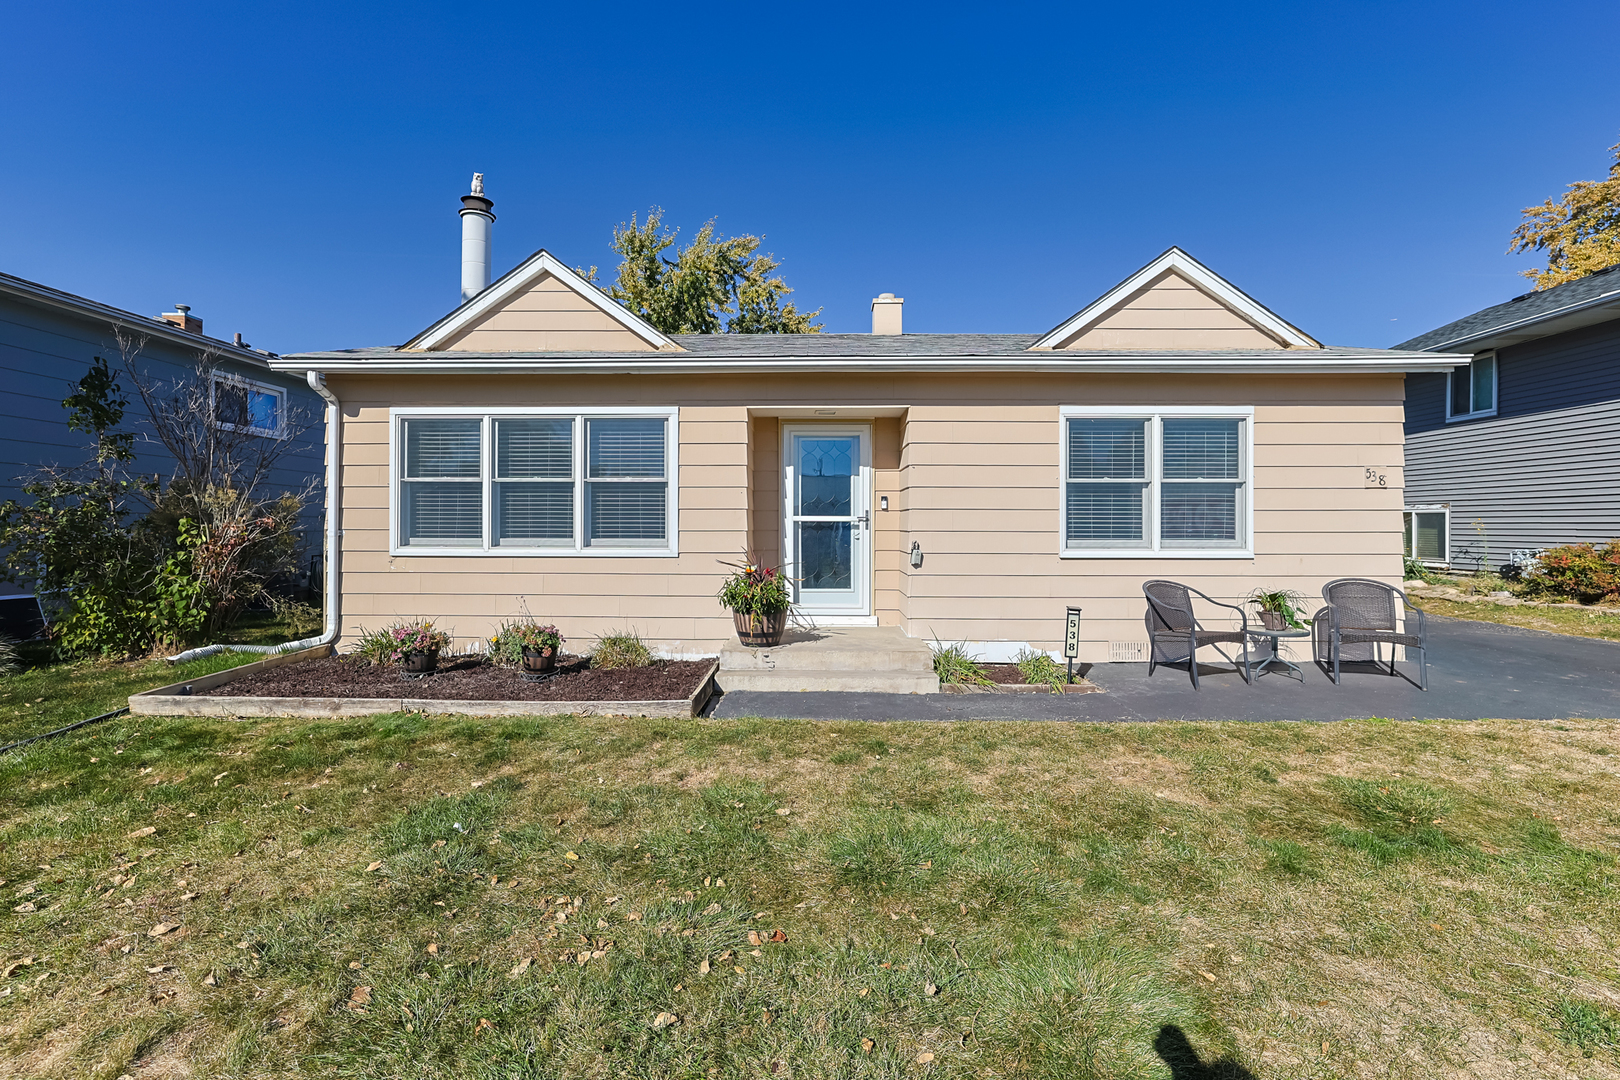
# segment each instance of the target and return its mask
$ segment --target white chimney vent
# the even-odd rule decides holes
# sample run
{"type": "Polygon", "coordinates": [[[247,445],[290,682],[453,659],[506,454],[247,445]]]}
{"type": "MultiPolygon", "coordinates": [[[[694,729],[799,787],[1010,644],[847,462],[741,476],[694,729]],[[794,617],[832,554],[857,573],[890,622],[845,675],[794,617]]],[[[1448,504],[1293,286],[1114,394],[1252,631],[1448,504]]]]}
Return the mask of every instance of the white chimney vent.
{"type": "Polygon", "coordinates": [[[872,335],[902,335],[902,307],[905,299],[895,297],[893,293],[883,293],[872,300],[872,335]]]}
{"type": "Polygon", "coordinates": [[[470,193],[462,197],[463,207],[459,212],[462,220],[461,283],[461,299],[464,304],[487,288],[490,282],[491,264],[491,226],[496,217],[492,214],[493,202],[484,195],[483,173],[474,173],[470,193]]]}

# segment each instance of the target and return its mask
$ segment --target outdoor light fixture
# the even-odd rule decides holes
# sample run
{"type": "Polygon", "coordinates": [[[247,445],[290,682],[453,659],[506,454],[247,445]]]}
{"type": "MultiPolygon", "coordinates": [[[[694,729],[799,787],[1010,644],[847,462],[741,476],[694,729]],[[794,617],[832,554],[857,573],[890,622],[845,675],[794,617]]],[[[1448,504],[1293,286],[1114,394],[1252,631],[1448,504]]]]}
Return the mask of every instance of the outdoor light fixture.
{"type": "Polygon", "coordinates": [[[880,496],[880,510],[885,511],[889,509],[888,496],[880,496]]]}
{"type": "Polygon", "coordinates": [[[923,564],[923,554],[919,542],[914,539],[910,552],[910,565],[914,568],[920,568],[923,564]]]}

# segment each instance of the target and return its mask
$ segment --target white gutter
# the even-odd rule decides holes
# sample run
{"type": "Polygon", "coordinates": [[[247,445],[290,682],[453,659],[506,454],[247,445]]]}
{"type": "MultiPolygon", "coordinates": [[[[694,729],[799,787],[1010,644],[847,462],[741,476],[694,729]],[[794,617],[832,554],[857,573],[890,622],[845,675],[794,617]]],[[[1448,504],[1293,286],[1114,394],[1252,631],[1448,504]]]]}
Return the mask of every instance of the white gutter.
{"type": "Polygon", "coordinates": [[[1434,346],[1435,350],[1455,348],[1459,346],[1488,339],[1496,335],[1507,333],[1576,313],[1589,308],[1601,308],[1620,302],[1620,289],[1604,292],[1598,296],[1498,325],[1482,331],[1471,332],[1461,337],[1438,343],[1434,346]]]}
{"type": "Polygon", "coordinates": [[[214,644],[194,648],[166,658],[171,663],[213,655],[222,652],[274,653],[292,652],[336,642],[339,637],[339,615],[338,611],[340,546],[339,513],[341,421],[340,402],[326,386],[322,373],[309,369],[305,374],[308,385],[326,401],[326,458],[323,577],[323,601],[324,627],[320,635],[274,646],[214,644]]]}
{"type": "Polygon", "coordinates": [[[1090,358],[1058,357],[1049,352],[1043,356],[989,357],[808,356],[776,358],[699,358],[684,354],[646,354],[656,360],[622,356],[583,358],[455,356],[352,358],[307,355],[270,361],[272,370],[297,370],[317,363],[322,371],[350,374],[673,374],[788,373],[839,371],[855,373],[932,373],[959,372],[1068,374],[1101,373],[1336,374],[1445,372],[1472,361],[1471,355],[1425,352],[1399,357],[1345,354],[1307,358],[1267,356],[1207,357],[1126,357],[1090,358]]]}

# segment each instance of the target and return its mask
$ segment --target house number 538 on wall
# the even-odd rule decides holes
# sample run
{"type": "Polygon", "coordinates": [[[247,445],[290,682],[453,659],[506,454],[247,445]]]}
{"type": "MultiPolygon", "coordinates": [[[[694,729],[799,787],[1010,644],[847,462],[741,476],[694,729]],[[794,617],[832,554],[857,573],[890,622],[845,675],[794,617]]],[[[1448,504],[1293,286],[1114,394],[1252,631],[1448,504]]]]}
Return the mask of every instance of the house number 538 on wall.
{"type": "Polygon", "coordinates": [[[1365,467],[1364,472],[1364,488],[1387,488],[1387,475],[1375,467],[1365,467]]]}

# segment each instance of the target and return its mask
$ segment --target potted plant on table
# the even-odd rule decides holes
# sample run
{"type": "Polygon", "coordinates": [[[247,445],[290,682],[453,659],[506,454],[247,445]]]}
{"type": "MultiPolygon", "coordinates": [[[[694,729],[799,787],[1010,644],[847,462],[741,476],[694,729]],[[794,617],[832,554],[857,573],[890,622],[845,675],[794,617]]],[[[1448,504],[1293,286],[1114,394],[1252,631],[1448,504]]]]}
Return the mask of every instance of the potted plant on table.
{"type": "Polygon", "coordinates": [[[1296,591],[1283,589],[1271,590],[1257,588],[1249,594],[1248,602],[1257,607],[1262,625],[1268,630],[1306,629],[1301,617],[1300,607],[1305,603],[1304,597],[1296,591]]]}
{"type": "Polygon", "coordinates": [[[741,564],[726,564],[738,567],[725,580],[718,594],[720,604],[733,613],[735,629],[740,643],[751,648],[774,647],[781,643],[791,602],[787,581],[776,568],[764,566],[756,559],[749,557],[741,564]]]}

